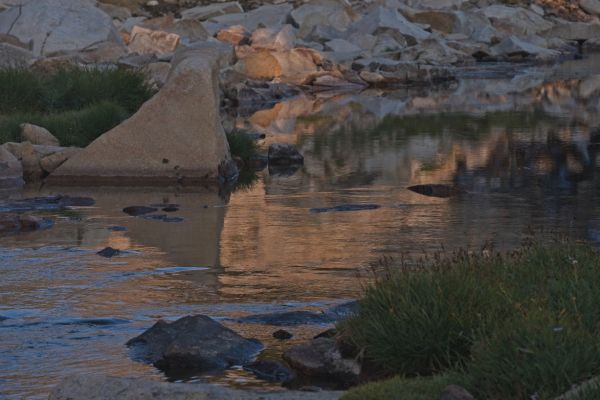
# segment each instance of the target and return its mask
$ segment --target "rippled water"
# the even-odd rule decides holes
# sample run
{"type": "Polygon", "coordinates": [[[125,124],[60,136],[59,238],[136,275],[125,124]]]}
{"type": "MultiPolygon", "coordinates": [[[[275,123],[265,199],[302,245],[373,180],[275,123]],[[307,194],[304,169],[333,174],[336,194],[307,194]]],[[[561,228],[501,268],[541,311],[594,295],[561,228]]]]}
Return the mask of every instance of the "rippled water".
{"type": "MultiPolygon", "coordinates": [[[[470,246],[475,248],[490,242],[500,249],[516,247],[533,229],[541,237],[564,233],[600,243],[599,96],[587,93],[588,83],[581,77],[565,79],[579,63],[552,72],[535,70],[509,79],[466,79],[451,85],[430,90],[305,95],[264,110],[235,110],[228,124],[267,133],[266,143],[285,142],[296,144],[305,156],[305,166],[294,172],[262,171],[253,185],[229,195],[201,189],[93,189],[49,188],[4,194],[3,200],[61,193],[94,197],[96,205],[60,212],[39,213],[54,220],[53,228],[39,232],[0,237],[0,320],[0,358],[0,398],[44,398],[52,385],[68,374],[85,371],[166,379],[152,367],[131,361],[124,343],[160,318],[174,319],[187,314],[204,313],[223,320],[239,332],[266,341],[267,355],[279,353],[282,345],[269,338],[275,327],[227,322],[225,317],[294,309],[320,309],[359,296],[363,282],[357,275],[382,256],[470,246]],[[127,216],[121,210],[126,206],[178,203],[181,222],[162,222],[127,216]],[[424,197],[405,188],[422,183],[442,183],[460,186],[466,193],[450,198],[424,197]],[[348,204],[380,204],[377,210],[313,213],[309,209],[348,204]],[[125,252],[110,260],[95,253],[108,245],[125,252]]],[[[238,369],[219,376],[198,378],[240,386],[267,386],[238,369]]],[[[325,328],[321,325],[290,328],[298,342],[325,328]]]]}

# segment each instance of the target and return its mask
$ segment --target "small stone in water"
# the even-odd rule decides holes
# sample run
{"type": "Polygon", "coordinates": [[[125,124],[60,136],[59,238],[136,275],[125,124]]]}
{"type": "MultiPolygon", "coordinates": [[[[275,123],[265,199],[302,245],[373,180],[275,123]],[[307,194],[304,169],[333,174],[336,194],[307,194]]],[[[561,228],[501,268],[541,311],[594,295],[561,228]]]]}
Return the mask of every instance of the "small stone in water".
{"type": "Polygon", "coordinates": [[[170,206],[171,207],[166,207],[162,208],[162,211],[167,212],[174,212],[179,211],[179,208],[178,207],[174,207],[170,206]]]}
{"type": "Polygon", "coordinates": [[[111,231],[119,232],[123,231],[127,231],[127,228],[123,226],[113,226],[108,228],[111,231]]]}
{"type": "Polygon", "coordinates": [[[279,330],[278,330],[273,333],[273,337],[280,340],[285,340],[289,339],[293,337],[293,334],[285,330],[281,329],[279,330]]]}
{"type": "Polygon", "coordinates": [[[131,216],[138,216],[148,214],[153,212],[158,211],[157,208],[152,207],[140,206],[131,206],[123,209],[123,212],[131,216]]]}
{"type": "Polygon", "coordinates": [[[107,258],[111,258],[120,254],[121,253],[120,250],[112,248],[113,247],[107,247],[102,250],[98,252],[97,251],[97,255],[107,258]]]}

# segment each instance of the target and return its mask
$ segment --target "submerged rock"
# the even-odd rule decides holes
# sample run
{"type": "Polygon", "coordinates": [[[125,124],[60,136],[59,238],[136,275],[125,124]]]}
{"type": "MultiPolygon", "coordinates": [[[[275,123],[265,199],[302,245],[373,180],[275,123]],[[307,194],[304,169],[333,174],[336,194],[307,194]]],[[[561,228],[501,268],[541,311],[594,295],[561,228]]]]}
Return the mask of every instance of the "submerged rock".
{"type": "Polygon", "coordinates": [[[259,378],[271,382],[286,383],[296,379],[296,373],[280,362],[267,360],[268,361],[259,361],[243,366],[244,369],[252,373],[259,378]]]}
{"type": "Polygon", "coordinates": [[[293,336],[294,335],[289,332],[285,330],[281,329],[276,331],[271,335],[275,338],[280,340],[284,340],[291,339],[293,336]]]}
{"type": "Polygon", "coordinates": [[[311,213],[337,212],[355,211],[372,210],[380,208],[382,206],[375,204],[344,204],[332,207],[318,208],[314,208],[310,209],[311,213]]]}
{"type": "Polygon", "coordinates": [[[416,185],[407,188],[416,193],[427,196],[432,197],[446,198],[454,196],[465,193],[464,191],[456,187],[442,184],[426,184],[422,185],[416,185]]]}
{"type": "Polygon", "coordinates": [[[329,379],[334,381],[345,387],[358,383],[359,378],[361,371],[361,366],[356,360],[344,358],[336,346],[335,339],[321,338],[311,340],[310,342],[292,347],[283,353],[283,359],[293,368],[304,375],[329,379]]]}
{"type": "Polygon", "coordinates": [[[212,319],[203,315],[188,316],[171,323],[161,320],[141,335],[128,341],[126,345],[134,349],[134,356],[165,371],[192,371],[203,372],[224,369],[234,365],[242,365],[250,362],[263,347],[259,341],[254,339],[246,339],[212,319]]]}
{"type": "Polygon", "coordinates": [[[123,212],[131,216],[139,216],[149,214],[158,211],[158,209],[153,207],[141,206],[130,206],[123,209],[123,212]]]}
{"type": "Polygon", "coordinates": [[[115,249],[111,247],[107,247],[102,250],[96,253],[98,255],[107,258],[112,258],[112,257],[120,255],[121,251],[117,249],[115,249]]]}

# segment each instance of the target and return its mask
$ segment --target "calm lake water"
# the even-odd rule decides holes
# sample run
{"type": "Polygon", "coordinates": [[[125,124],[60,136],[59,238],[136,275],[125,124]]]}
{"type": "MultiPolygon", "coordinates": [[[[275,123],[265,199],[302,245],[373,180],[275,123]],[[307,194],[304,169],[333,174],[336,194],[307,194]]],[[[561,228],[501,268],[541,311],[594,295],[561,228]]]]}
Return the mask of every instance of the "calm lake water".
{"type": "MultiPolygon", "coordinates": [[[[321,93],[301,96],[263,110],[232,110],[227,124],[267,134],[265,145],[275,141],[296,144],[305,156],[305,165],[294,173],[263,170],[253,184],[229,195],[201,189],[104,189],[44,188],[0,195],[0,202],[41,195],[68,194],[94,197],[96,205],[60,212],[37,213],[54,220],[54,227],[45,231],[0,237],[0,398],[44,398],[52,386],[68,374],[86,372],[167,379],[153,367],[131,361],[124,343],[161,318],[174,319],[187,314],[202,313],[221,319],[248,314],[300,309],[319,310],[359,296],[364,281],[358,275],[383,256],[464,247],[478,248],[489,242],[499,249],[514,248],[533,231],[542,238],[562,233],[600,243],[600,91],[600,77],[586,77],[589,66],[585,61],[556,68],[532,69],[520,75],[494,79],[465,70],[465,79],[439,88],[345,94],[321,93]],[[163,222],[128,216],[121,211],[126,206],[177,203],[182,222],[163,222]],[[467,193],[447,199],[422,196],[406,189],[409,185],[439,182],[459,186],[467,193]],[[309,209],[347,204],[380,204],[379,209],[351,212],[311,213],[309,209]],[[107,245],[125,252],[109,260],[95,254],[107,245]]],[[[283,346],[270,338],[276,327],[225,322],[233,329],[266,342],[266,356],[278,354],[283,346]]],[[[222,376],[193,378],[238,386],[275,388],[235,368],[222,376]]],[[[300,341],[327,327],[305,326],[289,328],[300,341]]]]}

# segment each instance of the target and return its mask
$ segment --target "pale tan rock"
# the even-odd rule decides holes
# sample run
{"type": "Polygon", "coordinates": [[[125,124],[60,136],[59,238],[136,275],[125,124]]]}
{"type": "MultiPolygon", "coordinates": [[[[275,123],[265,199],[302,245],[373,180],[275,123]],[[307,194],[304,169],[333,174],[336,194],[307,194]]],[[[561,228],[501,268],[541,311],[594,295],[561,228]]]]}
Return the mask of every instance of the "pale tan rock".
{"type": "Polygon", "coordinates": [[[60,144],[59,140],[46,129],[42,127],[27,123],[25,123],[20,125],[21,131],[21,141],[28,141],[32,144],[37,145],[44,145],[59,146],[60,144]]]}
{"type": "Polygon", "coordinates": [[[161,54],[173,52],[176,50],[180,42],[180,36],[176,34],[162,31],[155,31],[137,26],[132,29],[128,47],[131,52],[135,52],[139,54],[161,54]]]}
{"type": "Polygon", "coordinates": [[[286,25],[278,31],[271,29],[265,28],[254,31],[251,37],[251,46],[256,49],[289,50],[294,49],[296,40],[295,29],[290,25],[286,25]]]}
{"type": "Polygon", "coordinates": [[[242,73],[252,79],[264,79],[269,80],[276,79],[281,82],[297,84],[303,84],[308,79],[312,77],[321,70],[318,65],[321,58],[320,54],[314,50],[303,48],[297,48],[287,51],[279,51],[259,50],[243,59],[236,65],[237,71],[242,73]]]}
{"type": "Polygon", "coordinates": [[[148,78],[149,82],[157,87],[157,88],[161,88],[166,82],[171,69],[171,64],[167,62],[155,62],[151,63],[144,67],[144,72],[148,78]]]}
{"type": "Polygon", "coordinates": [[[214,43],[202,43],[194,48],[177,52],[173,61],[173,69],[164,87],[133,116],[97,139],[86,148],[59,167],[48,179],[49,183],[90,185],[99,184],[149,184],[153,185],[181,183],[191,184],[218,181],[219,164],[230,159],[228,144],[220,121],[217,77],[221,66],[230,60],[232,49],[228,53],[214,43]]]}
{"type": "Polygon", "coordinates": [[[11,153],[21,162],[23,170],[23,179],[27,182],[38,182],[43,178],[44,172],[41,167],[39,155],[35,150],[34,146],[30,142],[14,143],[10,142],[4,144],[3,147],[11,153]]]}
{"type": "Polygon", "coordinates": [[[251,35],[246,29],[246,28],[240,25],[233,26],[222,29],[217,33],[216,38],[219,40],[236,46],[248,41],[251,35]]]}
{"type": "Polygon", "coordinates": [[[253,52],[241,60],[236,66],[240,72],[252,79],[264,79],[271,80],[282,75],[282,69],[277,59],[273,56],[271,51],[265,50],[253,52]]]}
{"type": "Polygon", "coordinates": [[[46,173],[51,173],[71,157],[78,153],[81,149],[73,147],[68,148],[64,148],[63,150],[49,154],[40,159],[40,165],[46,173]]]}

